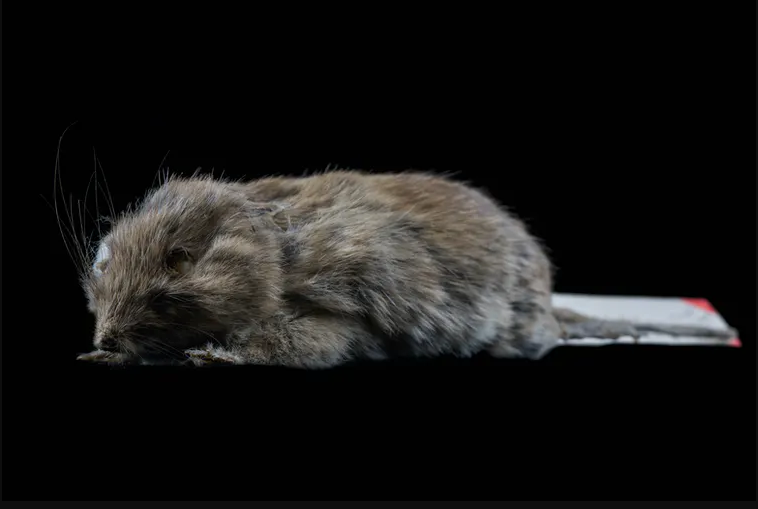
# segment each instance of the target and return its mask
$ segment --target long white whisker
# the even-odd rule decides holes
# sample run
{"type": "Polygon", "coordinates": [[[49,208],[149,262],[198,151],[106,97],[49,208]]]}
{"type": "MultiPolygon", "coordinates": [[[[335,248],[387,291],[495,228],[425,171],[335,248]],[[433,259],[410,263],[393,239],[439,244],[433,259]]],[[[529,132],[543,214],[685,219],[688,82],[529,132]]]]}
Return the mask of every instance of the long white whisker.
{"type": "MultiPolygon", "coordinates": [[[[84,254],[83,248],[79,241],[78,235],[74,234],[74,243],[77,249],[77,250],[81,265],[81,270],[83,270],[86,264],[86,260],[84,254]]],[[[69,198],[69,208],[68,212],[69,218],[70,223],[74,232],[76,231],[73,208],[74,200],[73,195],[74,194],[70,193],[69,198]]]]}
{"type": "Polygon", "coordinates": [[[111,193],[107,182],[107,178],[101,164],[95,154],[95,160],[99,168],[103,175],[103,180],[105,184],[106,197],[108,202],[109,209],[112,217],[115,218],[116,214],[111,193]]]}
{"type": "MultiPolygon", "coordinates": [[[[65,227],[67,232],[69,232],[68,228],[60,222],[60,219],[56,213],[56,219],[61,235],[65,247],[70,259],[72,263],[76,266],[77,263],[69,246],[69,241],[64,233],[63,227],[65,227]]],[[[54,207],[44,196],[45,195],[40,195],[41,197],[50,208],[54,212],[56,212],[54,207]]]]}
{"type": "Polygon", "coordinates": [[[148,348],[152,348],[156,350],[161,353],[169,355],[169,356],[174,354],[173,350],[177,352],[181,352],[177,349],[173,348],[169,349],[165,347],[168,346],[162,344],[156,340],[149,338],[143,337],[142,340],[148,348]]]}
{"type": "Polygon", "coordinates": [[[187,328],[198,332],[208,337],[220,346],[223,346],[221,342],[211,334],[201,329],[185,323],[174,322],[170,322],[165,325],[170,325],[187,328]]]}
{"type": "Polygon", "coordinates": [[[87,200],[90,188],[94,177],[96,177],[96,171],[91,174],[91,175],[86,188],[83,201],[85,210],[90,217],[90,218],[94,219],[87,209],[86,207],[87,203],[87,200]]]}
{"type": "MultiPolygon", "coordinates": [[[[102,239],[102,233],[100,223],[100,213],[98,197],[98,189],[97,168],[97,164],[95,148],[93,146],[93,163],[94,169],[93,173],[95,185],[94,200],[95,198],[95,207],[96,223],[98,231],[98,237],[102,239]]],[[[89,182],[85,194],[85,201],[86,199],[86,194],[89,190],[89,182]]],[[[90,181],[93,180],[91,176],[90,181]]]]}
{"type": "Polygon", "coordinates": [[[88,243],[85,222],[85,218],[87,213],[85,204],[80,200],[78,200],[77,205],[79,215],[80,225],[80,233],[82,242],[83,250],[83,259],[87,260],[86,259],[86,252],[88,248],[88,243]]]}
{"type": "MultiPolygon", "coordinates": [[[[64,230],[64,225],[72,238],[71,240],[75,242],[76,236],[69,226],[63,224],[58,205],[58,192],[60,191],[62,197],[65,197],[62,185],[62,179],[60,176],[60,153],[63,138],[69,129],[79,121],[75,121],[66,128],[59,139],[56,153],[56,157],[54,173],[53,194],[53,208],[55,212],[58,226],[67,251],[73,263],[79,269],[78,264],[75,260],[74,253],[66,237],[64,230]]],[[[65,198],[64,200],[64,208],[65,206],[65,198]]],[[[71,224],[73,227],[73,220],[71,224]]]]}

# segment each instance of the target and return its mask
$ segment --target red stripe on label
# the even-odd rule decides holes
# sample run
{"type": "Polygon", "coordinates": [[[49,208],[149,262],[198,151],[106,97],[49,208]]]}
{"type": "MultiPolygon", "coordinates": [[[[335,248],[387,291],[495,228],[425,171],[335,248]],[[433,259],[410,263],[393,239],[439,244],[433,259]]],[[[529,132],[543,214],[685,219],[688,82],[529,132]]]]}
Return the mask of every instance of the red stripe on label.
{"type": "Polygon", "coordinates": [[[710,313],[716,313],[716,311],[709,301],[705,299],[695,298],[683,298],[682,300],[687,303],[710,313]]]}

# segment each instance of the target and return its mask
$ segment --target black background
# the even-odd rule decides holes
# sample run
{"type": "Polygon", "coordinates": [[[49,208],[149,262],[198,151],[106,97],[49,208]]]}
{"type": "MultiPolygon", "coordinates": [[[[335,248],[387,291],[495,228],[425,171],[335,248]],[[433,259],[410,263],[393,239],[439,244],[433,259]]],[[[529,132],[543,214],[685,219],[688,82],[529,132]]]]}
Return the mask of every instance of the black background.
{"type": "Polygon", "coordinates": [[[414,22],[408,13],[384,20],[375,12],[328,29],[318,24],[270,26],[262,14],[235,38],[227,25],[234,13],[195,25],[173,13],[164,26],[147,14],[112,13],[65,7],[21,28],[6,24],[4,142],[6,316],[10,316],[3,344],[3,486],[5,499],[297,499],[301,498],[748,499],[754,495],[754,182],[750,96],[756,86],[735,21],[752,22],[745,14],[643,10],[562,12],[547,6],[494,18],[482,13],[453,25],[430,13],[414,22]],[[81,200],[98,156],[117,210],[143,195],[161,166],[189,174],[199,167],[236,178],[324,169],[328,164],[386,172],[411,168],[450,172],[483,187],[526,220],[553,252],[559,292],[704,297],[741,333],[743,349],[638,347],[557,350],[542,362],[436,359],[366,365],[313,373],[260,367],[204,370],[112,369],[75,363],[75,354],[89,350],[93,324],[52,212],[53,174],[59,137],[74,120],[61,143],[60,160],[64,190],[81,200]]]}

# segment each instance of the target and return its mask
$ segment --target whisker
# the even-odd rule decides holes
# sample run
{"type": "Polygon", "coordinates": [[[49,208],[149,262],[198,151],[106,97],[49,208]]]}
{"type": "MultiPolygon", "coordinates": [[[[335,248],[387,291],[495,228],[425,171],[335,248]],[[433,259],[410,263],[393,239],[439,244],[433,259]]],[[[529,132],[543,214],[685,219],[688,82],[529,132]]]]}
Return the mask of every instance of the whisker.
{"type": "Polygon", "coordinates": [[[56,221],[67,251],[69,256],[79,272],[82,272],[86,263],[83,254],[82,246],[78,243],[77,236],[75,232],[72,208],[66,206],[64,189],[63,191],[60,164],[60,156],[62,141],[69,129],[79,121],[75,121],[66,128],[59,138],[56,153],[56,158],[54,170],[53,195],[53,209],[56,215],[56,221]],[[63,223],[58,204],[58,195],[59,191],[63,200],[63,208],[66,213],[69,224],[67,225],[63,223]],[[68,232],[70,239],[66,239],[66,232],[68,232]],[[76,250],[71,246],[71,242],[75,244],[76,250]],[[78,257],[78,262],[75,258],[78,257]]]}
{"type": "Polygon", "coordinates": [[[153,187],[155,183],[156,178],[158,178],[158,184],[162,186],[161,179],[161,172],[163,169],[163,165],[171,150],[169,149],[166,154],[165,154],[158,167],[158,169],[156,173],[153,178],[153,180],[151,183],[151,187],[153,187]]]}
{"type": "Polygon", "coordinates": [[[164,325],[169,325],[181,328],[185,328],[193,330],[202,334],[210,338],[214,342],[220,346],[224,346],[223,345],[220,340],[208,332],[194,326],[184,323],[173,322],[169,322],[164,325]]]}
{"type": "Polygon", "coordinates": [[[106,196],[108,203],[110,213],[113,218],[115,218],[116,214],[111,193],[107,181],[107,177],[104,171],[100,162],[95,155],[95,159],[96,163],[100,170],[103,175],[103,179],[105,186],[106,196]]]}
{"type": "Polygon", "coordinates": [[[79,199],[77,202],[77,207],[79,216],[80,228],[80,233],[82,242],[83,252],[83,258],[86,259],[86,252],[88,243],[85,222],[86,208],[82,202],[79,199]]]}
{"type": "Polygon", "coordinates": [[[76,234],[76,229],[73,210],[74,201],[73,194],[69,192],[69,200],[67,212],[70,225],[73,232],[74,232],[73,239],[74,244],[77,250],[77,252],[83,267],[84,263],[84,259],[82,247],[76,234]]]}
{"type": "Polygon", "coordinates": [[[140,340],[146,345],[150,347],[153,347],[158,350],[169,355],[173,355],[175,352],[182,355],[184,354],[183,351],[171,345],[152,336],[143,333],[139,335],[140,340]]]}
{"type": "MultiPolygon", "coordinates": [[[[171,358],[177,356],[177,354],[168,350],[157,344],[153,342],[143,338],[139,340],[140,342],[146,350],[154,355],[156,354],[160,357],[166,357],[171,358]]],[[[144,359],[140,354],[140,357],[144,359]]]]}
{"type": "Polygon", "coordinates": [[[151,342],[155,345],[161,348],[165,349],[165,351],[171,351],[183,354],[183,350],[177,348],[161,340],[153,338],[151,338],[151,342]]]}
{"type": "Polygon", "coordinates": [[[85,202],[89,191],[90,183],[92,182],[92,178],[94,177],[95,187],[95,214],[97,218],[96,223],[99,238],[102,238],[102,233],[100,223],[99,221],[100,213],[98,198],[97,162],[95,149],[93,146],[93,160],[94,170],[91,177],[88,183],[87,188],[85,192],[85,202]]]}
{"type": "Polygon", "coordinates": [[[77,263],[69,246],[69,241],[64,233],[63,227],[67,228],[66,229],[66,233],[70,233],[67,227],[61,223],[56,211],[54,207],[42,194],[40,196],[56,215],[56,222],[59,228],[64,245],[71,261],[76,267],[77,263]]]}
{"type": "MultiPolygon", "coordinates": [[[[100,238],[101,234],[100,225],[98,219],[92,215],[87,207],[87,200],[89,192],[93,179],[96,178],[96,169],[91,175],[86,188],[84,197],[83,202],[83,208],[86,214],[92,222],[94,222],[97,229],[98,235],[100,238]]],[[[95,192],[96,208],[96,216],[99,215],[99,211],[97,209],[97,195],[95,192]]]]}
{"type": "Polygon", "coordinates": [[[180,350],[170,347],[154,340],[144,342],[147,347],[155,350],[170,357],[174,356],[178,354],[184,354],[180,350]]]}

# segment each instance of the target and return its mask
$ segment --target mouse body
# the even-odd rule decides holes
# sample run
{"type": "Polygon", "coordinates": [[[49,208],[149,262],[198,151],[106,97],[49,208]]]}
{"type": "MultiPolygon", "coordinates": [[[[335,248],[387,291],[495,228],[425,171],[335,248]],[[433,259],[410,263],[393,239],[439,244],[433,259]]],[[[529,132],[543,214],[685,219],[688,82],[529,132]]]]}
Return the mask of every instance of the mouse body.
{"type": "Polygon", "coordinates": [[[94,351],[78,357],[82,360],[111,363],[261,364],[302,368],[327,368],[358,360],[380,360],[398,357],[471,356],[483,351],[495,357],[539,359],[565,339],[638,337],[651,332],[677,336],[736,337],[736,331],[600,320],[552,307],[553,269],[545,249],[520,220],[483,191],[448,177],[418,172],[375,174],[359,171],[337,170],[304,177],[268,177],[245,183],[202,177],[171,177],[149,193],[138,207],[121,215],[99,244],[82,277],[89,309],[95,316],[94,351]]]}
{"type": "Polygon", "coordinates": [[[448,177],[418,172],[375,174],[359,171],[337,170],[304,177],[266,177],[246,183],[204,177],[172,177],[150,192],[139,206],[115,220],[112,230],[101,240],[91,264],[82,279],[90,310],[95,316],[94,351],[79,358],[90,361],[156,363],[175,362],[278,365],[305,368],[326,368],[361,359],[379,360],[399,356],[434,356],[445,354],[466,357],[484,351],[498,357],[540,358],[557,343],[561,329],[551,310],[552,268],[543,246],[516,217],[482,191],[448,177]]]}

